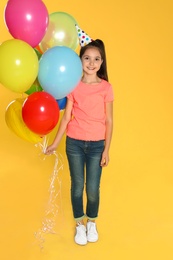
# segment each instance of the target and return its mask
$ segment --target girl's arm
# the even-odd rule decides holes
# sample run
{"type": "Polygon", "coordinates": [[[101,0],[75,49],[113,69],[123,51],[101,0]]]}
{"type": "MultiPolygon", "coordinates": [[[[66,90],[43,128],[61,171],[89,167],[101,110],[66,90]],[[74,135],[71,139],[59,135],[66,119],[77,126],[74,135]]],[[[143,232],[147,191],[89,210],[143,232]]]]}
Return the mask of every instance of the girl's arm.
{"type": "Polygon", "coordinates": [[[56,135],[54,140],[52,144],[48,146],[45,152],[45,154],[52,154],[57,148],[63,136],[63,135],[65,132],[68,124],[71,119],[72,110],[73,106],[73,102],[68,99],[67,98],[67,102],[63,117],[62,118],[56,135]]]}
{"type": "Polygon", "coordinates": [[[109,150],[111,142],[113,129],[113,102],[107,102],[106,105],[106,125],[105,142],[105,146],[104,150],[102,154],[101,164],[102,168],[103,166],[107,166],[109,162],[109,150]]]}

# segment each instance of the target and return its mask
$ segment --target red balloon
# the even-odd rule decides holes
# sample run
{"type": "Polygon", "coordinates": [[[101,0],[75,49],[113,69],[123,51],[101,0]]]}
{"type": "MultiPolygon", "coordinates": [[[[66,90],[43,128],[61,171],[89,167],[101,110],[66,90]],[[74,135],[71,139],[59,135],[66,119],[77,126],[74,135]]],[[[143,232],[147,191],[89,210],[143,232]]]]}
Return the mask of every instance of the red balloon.
{"type": "Polygon", "coordinates": [[[22,116],[23,120],[29,129],[35,133],[39,134],[40,135],[45,135],[51,132],[58,122],[60,114],[59,106],[58,105],[56,100],[53,96],[46,92],[35,92],[28,96],[28,97],[24,102],[22,109],[22,116]]]}

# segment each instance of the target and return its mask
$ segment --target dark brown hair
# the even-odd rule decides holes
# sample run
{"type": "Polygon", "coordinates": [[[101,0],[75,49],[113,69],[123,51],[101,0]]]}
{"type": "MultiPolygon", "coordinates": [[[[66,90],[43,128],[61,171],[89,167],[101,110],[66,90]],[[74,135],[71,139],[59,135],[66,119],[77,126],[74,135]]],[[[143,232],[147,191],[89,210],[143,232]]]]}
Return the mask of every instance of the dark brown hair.
{"type": "Polygon", "coordinates": [[[95,39],[97,40],[92,41],[88,44],[82,47],[81,47],[79,55],[81,59],[87,49],[91,48],[94,47],[92,48],[97,48],[100,53],[101,57],[103,61],[99,70],[97,73],[97,75],[98,77],[107,81],[108,81],[107,64],[106,60],[106,56],[105,47],[103,41],[99,39],[95,39]]]}

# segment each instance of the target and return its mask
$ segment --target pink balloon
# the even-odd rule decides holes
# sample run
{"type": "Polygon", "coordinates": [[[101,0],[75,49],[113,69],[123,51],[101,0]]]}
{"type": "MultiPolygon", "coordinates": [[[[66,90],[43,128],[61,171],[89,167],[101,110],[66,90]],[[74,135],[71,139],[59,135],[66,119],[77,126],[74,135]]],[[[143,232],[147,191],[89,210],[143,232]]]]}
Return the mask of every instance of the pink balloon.
{"type": "Polygon", "coordinates": [[[48,11],[44,3],[40,0],[9,0],[6,5],[4,14],[5,18],[5,22],[8,29],[10,33],[14,38],[22,40],[26,42],[33,47],[35,47],[40,43],[46,32],[48,26],[49,20],[49,16],[48,11]]]}

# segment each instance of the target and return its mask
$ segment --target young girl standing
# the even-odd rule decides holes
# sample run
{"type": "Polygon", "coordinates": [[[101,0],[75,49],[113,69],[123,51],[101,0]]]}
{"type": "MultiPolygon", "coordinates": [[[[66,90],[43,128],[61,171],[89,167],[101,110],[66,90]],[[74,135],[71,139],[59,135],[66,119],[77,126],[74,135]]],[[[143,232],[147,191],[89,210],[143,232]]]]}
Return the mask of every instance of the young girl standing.
{"type": "Polygon", "coordinates": [[[81,47],[80,53],[83,69],[83,75],[80,82],[74,90],[67,97],[67,104],[59,127],[55,138],[53,142],[46,150],[46,154],[51,154],[56,150],[64,133],[66,132],[66,152],[69,165],[71,180],[71,200],[74,218],[76,222],[76,227],[75,242],[80,245],[84,245],[88,242],[96,242],[98,239],[98,235],[95,220],[98,216],[100,193],[100,184],[102,169],[102,167],[107,166],[109,161],[109,150],[111,142],[113,127],[113,90],[111,85],[108,81],[106,62],[106,57],[104,45],[102,41],[98,39],[88,43],[86,46],[81,47]],[[84,183],[86,183],[86,196],[87,200],[86,211],[84,214],[83,199],[84,183]],[[87,223],[85,228],[84,219],[87,216],[87,223]]]}

